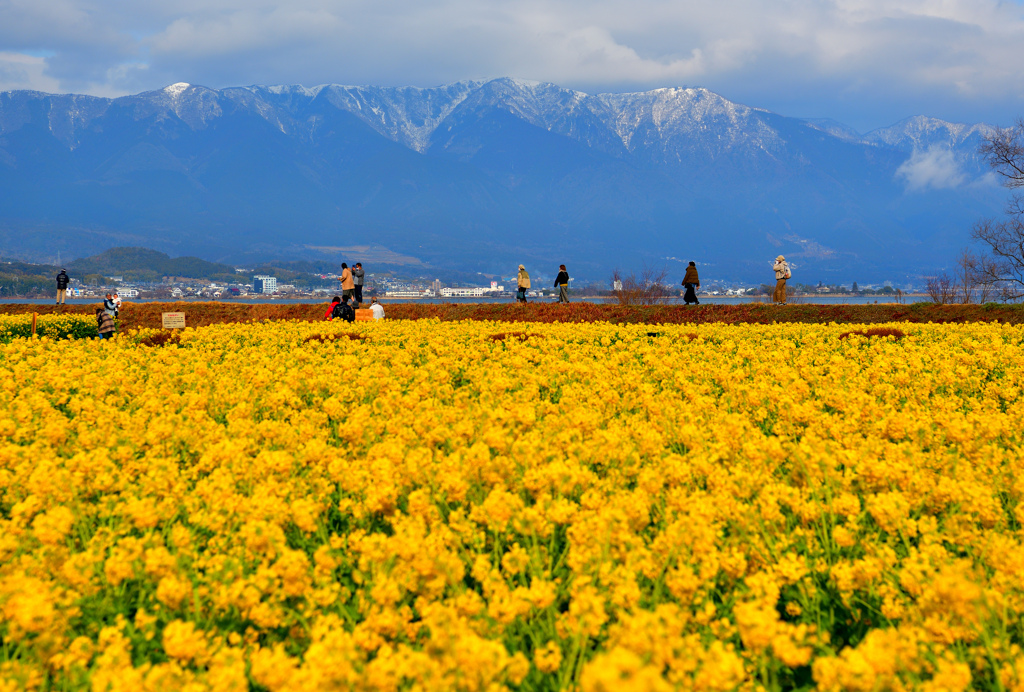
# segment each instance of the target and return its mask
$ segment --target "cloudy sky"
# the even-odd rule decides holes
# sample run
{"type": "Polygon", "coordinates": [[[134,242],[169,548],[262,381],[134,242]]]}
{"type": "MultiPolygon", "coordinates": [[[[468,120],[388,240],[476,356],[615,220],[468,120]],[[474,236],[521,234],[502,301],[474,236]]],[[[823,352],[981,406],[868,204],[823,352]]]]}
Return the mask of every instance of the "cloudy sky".
{"type": "Polygon", "coordinates": [[[432,86],[460,80],[505,76],[544,81],[592,93],[634,91],[666,86],[704,86],[734,101],[800,117],[832,117],[864,132],[919,113],[956,121],[1009,125],[1024,109],[1024,8],[1017,0],[628,0],[295,0],[286,4],[251,0],[0,0],[0,90],[21,89],[114,96],[158,88],[181,81],[217,88],[253,84],[366,84],[432,86]]]}

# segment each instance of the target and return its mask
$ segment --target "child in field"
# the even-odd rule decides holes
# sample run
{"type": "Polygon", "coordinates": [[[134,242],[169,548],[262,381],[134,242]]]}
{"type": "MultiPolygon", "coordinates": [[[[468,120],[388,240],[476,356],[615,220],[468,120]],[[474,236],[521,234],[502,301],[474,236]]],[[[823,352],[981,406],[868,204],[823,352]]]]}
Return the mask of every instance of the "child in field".
{"type": "Polygon", "coordinates": [[[341,298],[338,296],[334,296],[331,303],[328,307],[326,312],[324,318],[329,321],[332,319],[334,310],[337,304],[341,303],[341,298]]]}

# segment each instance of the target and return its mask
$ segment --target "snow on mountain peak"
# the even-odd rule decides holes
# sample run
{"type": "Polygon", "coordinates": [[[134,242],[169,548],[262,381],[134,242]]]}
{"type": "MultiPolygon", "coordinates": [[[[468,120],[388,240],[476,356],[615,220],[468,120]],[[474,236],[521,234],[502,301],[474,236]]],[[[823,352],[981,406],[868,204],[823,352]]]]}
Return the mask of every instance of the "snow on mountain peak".
{"type": "Polygon", "coordinates": [[[171,96],[173,98],[180,96],[183,92],[191,86],[189,83],[181,82],[180,82],[164,87],[164,92],[171,96]]]}

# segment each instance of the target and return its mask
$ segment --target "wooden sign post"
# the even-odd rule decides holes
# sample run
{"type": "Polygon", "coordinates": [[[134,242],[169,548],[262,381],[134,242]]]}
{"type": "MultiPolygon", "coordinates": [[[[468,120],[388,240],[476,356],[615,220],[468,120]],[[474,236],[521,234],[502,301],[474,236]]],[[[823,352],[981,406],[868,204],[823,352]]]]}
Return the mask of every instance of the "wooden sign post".
{"type": "Polygon", "coordinates": [[[163,328],[168,329],[185,328],[185,312],[164,312],[162,315],[162,324],[163,328]]]}

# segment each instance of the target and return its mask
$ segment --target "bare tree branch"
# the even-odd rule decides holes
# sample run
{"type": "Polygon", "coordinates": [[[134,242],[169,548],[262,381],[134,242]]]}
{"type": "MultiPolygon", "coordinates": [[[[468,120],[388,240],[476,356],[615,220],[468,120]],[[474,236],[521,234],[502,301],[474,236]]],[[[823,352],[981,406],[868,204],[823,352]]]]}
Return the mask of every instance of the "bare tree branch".
{"type": "Polygon", "coordinates": [[[664,268],[657,270],[644,264],[639,277],[633,272],[625,276],[617,269],[613,272],[612,281],[614,286],[621,281],[621,288],[614,291],[620,305],[650,305],[667,303],[671,295],[664,284],[668,273],[664,268]]]}

